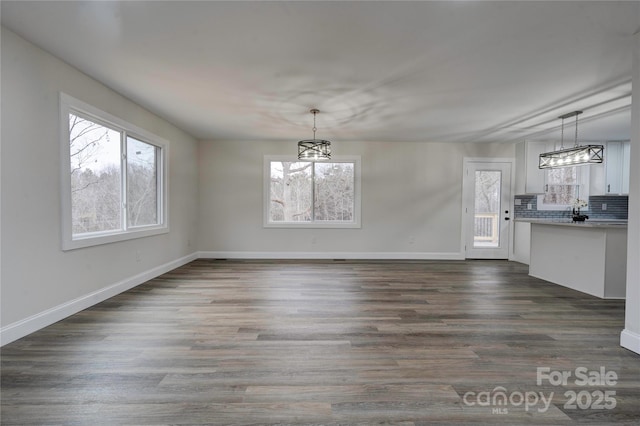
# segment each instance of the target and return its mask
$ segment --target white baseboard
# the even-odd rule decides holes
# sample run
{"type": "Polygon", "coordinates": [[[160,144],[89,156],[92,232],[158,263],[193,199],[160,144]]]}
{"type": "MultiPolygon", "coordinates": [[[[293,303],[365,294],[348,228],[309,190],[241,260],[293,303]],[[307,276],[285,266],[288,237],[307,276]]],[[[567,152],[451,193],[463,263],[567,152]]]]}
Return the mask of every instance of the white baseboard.
{"type": "Polygon", "coordinates": [[[196,252],[191,254],[143,272],[109,286],[64,303],[1,328],[0,331],[0,346],[7,344],[83,310],[107,299],[130,289],[147,281],[181,266],[198,258],[198,253],[196,252]]]}
{"type": "Polygon", "coordinates": [[[626,329],[621,332],[620,345],[625,348],[634,352],[640,354],[640,334],[631,331],[626,329]]]}
{"type": "Polygon", "coordinates": [[[464,260],[464,253],[438,253],[416,252],[297,252],[264,252],[242,251],[201,251],[198,258],[217,259],[338,259],[361,260],[464,260]]]}

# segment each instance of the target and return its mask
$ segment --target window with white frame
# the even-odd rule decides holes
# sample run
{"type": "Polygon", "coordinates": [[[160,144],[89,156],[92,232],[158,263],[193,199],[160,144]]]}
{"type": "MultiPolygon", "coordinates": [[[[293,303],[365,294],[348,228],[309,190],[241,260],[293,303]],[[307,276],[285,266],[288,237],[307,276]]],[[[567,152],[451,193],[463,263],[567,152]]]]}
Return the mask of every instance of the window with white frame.
{"type": "Polygon", "coordinates": [[[567,210],[571,208],[577,198],[588,199],[589,191],[589,166],[574,166],[549,169],[545,169],[545,190],[544,194],[538,196],[538,200],[537,204],[539,210],[567,210]]]}
{"type": "Polygon", "coordinates": [[[168,232],[166,209],[166,158],[167,142],[131,124],[65,94],[60,94],[61,128],[63,239],[63,249],[67,250],[163,233],[168,232]]]}
{"type": "Polygon", "coordinates": [[[321,161],[312,162],[283,157],[265,157],[265,189],[264,224],[268,227],[322,227],[335,228],[360,226],[360,157],[335,158],[330,162],[321,161]]]}

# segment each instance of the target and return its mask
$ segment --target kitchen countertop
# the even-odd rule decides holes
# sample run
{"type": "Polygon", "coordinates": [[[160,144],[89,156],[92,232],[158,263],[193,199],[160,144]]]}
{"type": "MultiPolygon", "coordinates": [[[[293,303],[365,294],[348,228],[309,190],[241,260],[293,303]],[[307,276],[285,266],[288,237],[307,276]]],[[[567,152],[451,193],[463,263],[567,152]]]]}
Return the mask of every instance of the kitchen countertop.
{"type": "Polygon", "coordinates": [[[560,219],[558,218],[554,219],[532,218],[515,218],[515,222],[523,222],[537,224],[563,226],[582,228],[600,228],[625,229],[627,228],[628,220],[614,219],[588,219],[583,222],[573,222],[570,218],[560,219]]]}

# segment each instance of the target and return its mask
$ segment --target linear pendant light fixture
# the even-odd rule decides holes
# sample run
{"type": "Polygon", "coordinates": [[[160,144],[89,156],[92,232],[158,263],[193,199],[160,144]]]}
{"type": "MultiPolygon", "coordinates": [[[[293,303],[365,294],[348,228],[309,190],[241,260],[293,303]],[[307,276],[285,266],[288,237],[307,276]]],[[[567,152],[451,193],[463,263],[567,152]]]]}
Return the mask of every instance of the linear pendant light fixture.
{"type": "Polygon", "coordinates": [[[591,164],[603,162],[604,154],[604,145],[590,145],[578,146],[578,115],[582,114],[582,111],[575,111],[563,115],[559,117],[562,121],[561,140],[561,149],[556,151],[548,152],[540,154],[539,159],[539,169],[554,168],[591,164]],[[564,119],[575,116],[575,136],[574,147],[565,149],[563,145],[564,133],[564,119]]]}
{"type": "Polygon", "coordinates": [[[310,110],[314,117],[313,134],[313,139],[302,140],[298,142],[298,160],[331,160],[331,142],[326,140],[316,139],[316,116],[320,111],[314,108],[310,110]]]}

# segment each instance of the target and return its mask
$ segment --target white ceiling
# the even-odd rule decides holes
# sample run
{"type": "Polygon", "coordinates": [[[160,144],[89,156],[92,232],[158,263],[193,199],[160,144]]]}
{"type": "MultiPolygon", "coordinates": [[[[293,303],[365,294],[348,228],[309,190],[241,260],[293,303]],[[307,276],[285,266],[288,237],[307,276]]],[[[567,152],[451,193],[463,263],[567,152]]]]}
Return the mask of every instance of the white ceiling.
{"type": "Polygon", "coordinates": [[[560,115],[581,108],[580,139],[629,139],[633,34],[640,29],[640,2],[494,2],[472,1],[438,2],[192,2],[176,1],[154,2],[39,2],[2,0],[0,9],[3,25],[198,138],[205,139],[295,140],[312,137],[310,108],[320,108],[317,137],[334,141],[359,140],[458,142],[495,141],[557,137],[560,115]]]}

